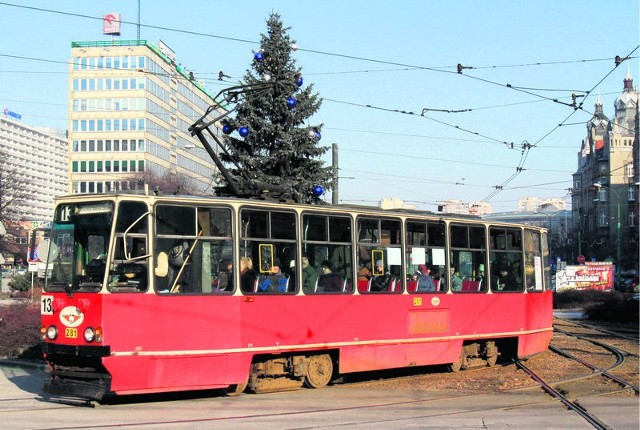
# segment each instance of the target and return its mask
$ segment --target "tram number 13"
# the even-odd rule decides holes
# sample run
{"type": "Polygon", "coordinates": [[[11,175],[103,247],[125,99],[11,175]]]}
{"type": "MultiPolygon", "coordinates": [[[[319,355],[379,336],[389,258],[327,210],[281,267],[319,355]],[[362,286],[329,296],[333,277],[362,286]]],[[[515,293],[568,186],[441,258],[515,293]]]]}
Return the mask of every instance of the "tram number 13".
{"type": "Polygon", "coordinates": [[[53,315],[53,296],[52,296],[45,295],[41,296],[41,314],[44,315],[53,315]]]}

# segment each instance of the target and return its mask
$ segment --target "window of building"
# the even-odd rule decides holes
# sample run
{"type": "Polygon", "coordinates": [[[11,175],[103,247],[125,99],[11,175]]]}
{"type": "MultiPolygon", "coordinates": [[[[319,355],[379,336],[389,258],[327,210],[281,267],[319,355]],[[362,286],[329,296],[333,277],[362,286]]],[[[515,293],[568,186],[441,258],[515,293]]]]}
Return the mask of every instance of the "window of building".
{"type": "Polygon", "coordinates": [[[625,165],[625,173],[627,177],[632,177],[634,176],[634,172],[633,163],[629,163],[625,165]]]}
{"type": "Polygon", "coordinates": [[[608,226],[608,218],[607,214],[605,210],[602,210],[598,212],[598,226],[600,227],[604,227],[608,226]]]}
{"type": "Polygon", "coordinates": [[[598,190],[598,201],[601,202],[607,202],[607,188],[603,187],[599,187],[598,190]]]}

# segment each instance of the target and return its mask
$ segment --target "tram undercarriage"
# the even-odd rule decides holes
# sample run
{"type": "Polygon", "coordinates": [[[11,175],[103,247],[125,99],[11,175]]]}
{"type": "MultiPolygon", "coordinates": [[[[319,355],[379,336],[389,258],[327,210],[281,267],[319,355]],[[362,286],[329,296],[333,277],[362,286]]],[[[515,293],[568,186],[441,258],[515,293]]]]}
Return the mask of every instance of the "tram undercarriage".
{"type": "Polygon", "coordinates": [[[243,388],[241,384],[232,386],[226,391],[226,395],[236,395],[247,389],[252,392],[259,393],[294,390],[301,388],[303,384],[311,388],[322,388],[331,382],[334,372],[334,360],[330,354],[326,353],[308,355],[291,355],[274,357],[260,356],[254,358],[249,379],[243,388]]]}

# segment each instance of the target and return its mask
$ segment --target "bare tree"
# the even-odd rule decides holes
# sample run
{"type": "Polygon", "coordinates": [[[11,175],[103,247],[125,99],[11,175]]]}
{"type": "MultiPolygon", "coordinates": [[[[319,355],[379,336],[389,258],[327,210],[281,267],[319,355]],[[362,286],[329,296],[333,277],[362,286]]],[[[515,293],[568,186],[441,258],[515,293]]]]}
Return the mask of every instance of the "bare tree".
{"type": "Polygon", "coordinates": [[[17,222],[26,216],[24,209],[31,196],[30,190],[32,186],[29,182],[29,178],[22,172],[15,168],[11,160],[12,155],[3,148],[0,148],[0,191],[0,222],[2,222],[6,230],[6,235],[0,237],[0,253],[9,253],[17,255],[21,255],[26,253],[26,248],[20,245],[15,238],[20,235],[20,230],[17,222]]]}
{"type": "Polygon", "coordinates": [[[0,148],[0,179],[0,220],[4,221],[9,220],[18,220],[24,217],[24,213],[20,210],[31,197],[31,185],[27,176],[12,165],[11,154],[4,149],[0,148]]]}
{"type": "Polygon", "coordinates": [[[201,193],[194,184],[192,179],[186,176],[169,173],[162,176],[160,176],[153,172],[147,171],[146,172],[134,173],[126,179],[139,185],[137,188],[140,188],[141,186],[148,185],[150,191],[159,192],[165,194],[180,194],[199,195],[201,193]]]}

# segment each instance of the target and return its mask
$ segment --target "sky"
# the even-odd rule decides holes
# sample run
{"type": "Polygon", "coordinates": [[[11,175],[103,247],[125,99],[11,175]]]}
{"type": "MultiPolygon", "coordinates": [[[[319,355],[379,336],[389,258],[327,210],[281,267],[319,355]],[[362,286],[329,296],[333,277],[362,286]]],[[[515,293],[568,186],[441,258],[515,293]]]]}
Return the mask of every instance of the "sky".
{"type": "MultiPolygon", "coordinates": [[[[299,48],[293,55],[305,81],[324,101],[309,123],[322,126],[322,146],[337,144],[339,157],[339,201],[345,203],[377,205],[381,198],[398,198],[421,209],[435,211],[440,202],[453,199],[465,202],[488,201],[495,212],[514,211],[521,197],[561,198],[567,201],[582,142],[598,96],[602,100],[605,116],[614,117],[614,101],[622,91],[624,75],[631,72],[636,90],[640,81],[639,0],[438,1],[424,0],[399,0],[393,3],[376,0],[270,1],[161,0],[51,1],[0,1],[0,107],[20,114],[25,125],[68,129],[68,68],[72,41],[110,40],[111,36],[102,35],[102,15],[119,11],[123,20],[121,40],[145,39],[157,46],[159,39],[176,52],[177,62],[194,74],[212,94],[238,82],[249,68],[270,13],[278,13],[299,48]],[[219,70],[230,76],[225,83],[217,80],[219,70]],[[574,92],[582,109],[570,107],[574,92]],[[615,67],[614,56],[629,58],[615,67]],[[458,63],[466,67],[457,74],[458,63]]],[[[331,150],[323,159],[330,165],[331,150]]]]}

